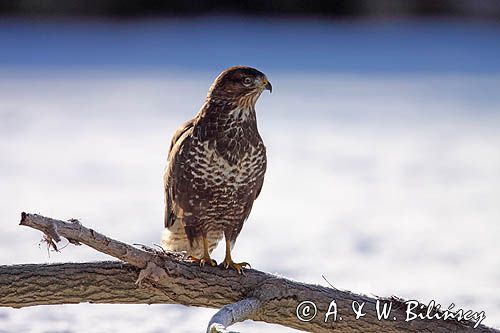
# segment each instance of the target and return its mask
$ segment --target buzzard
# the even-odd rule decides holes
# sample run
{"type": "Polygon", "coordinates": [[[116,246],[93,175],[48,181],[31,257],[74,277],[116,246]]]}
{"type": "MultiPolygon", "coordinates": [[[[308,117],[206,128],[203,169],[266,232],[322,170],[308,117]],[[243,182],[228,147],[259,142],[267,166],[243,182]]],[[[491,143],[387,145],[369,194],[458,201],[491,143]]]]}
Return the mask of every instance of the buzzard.
{"type": "Polygon", "coordinates": [[[266,149],[257,127],[255,108],[256,101],[264,90],[272,91],[272,87],[266,76],[262,72],[250,67],[236,66],[225,70],[215,79],[199,112],[194,118],[184,123],[174,134],[168,156],[168,162],[164,176],[165,196],[165,229],[162,239],[162,245],[165,249],[173,251],[186,251],[189,258],[202,266],[206,263],[212,266],[218,265],[209,255],[221,239],[225,238],[226,252],[222,267],[235,269],[240,275],[243,267],[249,266],[247,262],[235,263],[231,256],[231,251],[245,221],[249,215],[254,201],[258,196],[262,188],[266,166],[266,149]]]}

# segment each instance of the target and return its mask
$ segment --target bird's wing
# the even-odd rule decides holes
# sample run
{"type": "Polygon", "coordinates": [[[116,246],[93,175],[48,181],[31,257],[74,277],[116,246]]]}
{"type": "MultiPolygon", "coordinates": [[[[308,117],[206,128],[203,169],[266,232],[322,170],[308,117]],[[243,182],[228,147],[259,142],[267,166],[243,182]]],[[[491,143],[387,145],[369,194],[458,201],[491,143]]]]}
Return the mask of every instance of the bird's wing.
{"type": "Polygon", "coordinates": [[[257,184],[257,189],[255,197],[254,201],[255,200],[256,200],[260,194],[263,186],[264,177],[263,175],[257,184]]]}
{"type": "Polygon", "coordinates": [[[168,155],[168,163],[164,175],[165,199],[165,227],[171,227],[174,223],[176,219],[175,209],[176,201],[175,193],[176,181],[179,178],[177,174],[178,170],[180,154],[179,153],[182,146],[190,143],[194,126],[195,119],[191,119],[182,125],[174,134],[171,143],[168,155]]]}
{"type": "Polygon", "coordinates": [[[257,199],[261,192],[263,185],[265,172],[267,168],[267,158],[265,154],[266,154],[266,149],[264,145],[264,155],[263,170],[262,175],[257,178],[256,183],[256,192],[255,196],[254,201],[257,199]]]}

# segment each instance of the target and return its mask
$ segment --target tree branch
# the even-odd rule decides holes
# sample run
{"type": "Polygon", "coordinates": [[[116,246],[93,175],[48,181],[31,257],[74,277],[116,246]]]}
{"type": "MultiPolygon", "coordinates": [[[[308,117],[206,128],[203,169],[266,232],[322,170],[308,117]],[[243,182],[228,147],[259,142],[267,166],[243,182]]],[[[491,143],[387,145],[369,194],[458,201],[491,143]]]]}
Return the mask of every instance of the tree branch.
{"type": "MultiPolygon", "coordinates": [[[[200,267],[196,264],[183,260],[181,254],[146,251],[109,238],[83,226],[77,221],[66,222],[23,212],[21,224],[43,231],[49,241],[56,241],[63,236],[73,243],[82,243],[129,263],[109,262],[73,264],[0,266],[0,306],[19,307],[35,305],[89,302],[96,303],[170,303],[213,308],[222,308],[212,319],[209,326],[222,329],[237,321],[248,319],[277,324],[311,332],[368,332],[500,332],[482,325],[474,329],[473,321],[439,320],[419,320],[405,321],[407,308],[403,300],[396,298],[374,298],[345,291],[297,282],[252,269],[245,270],[245,275],[215,267],[200,267]],[[393,302],[389,320],[377,320],[376,302],[393,302]],[[356,320],[352,309],[353,301],[363,305],[364,316],[356,320]],[[305,301],[315,302],[315,308],[296,308],[305,301]],[[309,321],[300,321],[296,315],[304,316],[313,313],[318,314],[309,321]],[[333,314],[326,316],[334,303],[338,310],[336,322],[333,314]],[[136,279],[141,288],[134,284],[136,279]]],[[[415,313],[425,313],[428,308],[422,305],[415,313]]]]}
{"type": "Polygon", "coordinates": [[[139,273],[140,269],[132,265],[116,261],[107,262],[48,264],[33,264],[6,266],[0,266],[0,306],[19,308],[38,305],[61,304],[72,304],[85,302],[96,303],[126,303],[130,304],[145,303],[176,303],[173,299],[162,293],[159,289],[147,287],[139,288],[134,283],[139,273]]]}
{"type": "Polygon", "coordinates": [[[227,331],[226,328],[234,324],[251,318],[253,314],[257,313],[260,308],[261,304],[259,300],[255,298],[247,298],[249,299],[244,299],[235,303],[226,305],[219,310],[212,318],[209,323],[207,329],[207,333],[233,333],[227,331]]]}

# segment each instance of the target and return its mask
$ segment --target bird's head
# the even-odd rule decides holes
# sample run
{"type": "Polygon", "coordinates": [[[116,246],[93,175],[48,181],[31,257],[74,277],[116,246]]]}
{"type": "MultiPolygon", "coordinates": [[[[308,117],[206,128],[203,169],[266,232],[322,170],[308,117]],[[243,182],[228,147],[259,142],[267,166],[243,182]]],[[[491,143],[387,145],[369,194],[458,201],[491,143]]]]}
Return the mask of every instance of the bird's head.
{"type": "Polygon", "coordinates": [[[224,70],[215,80],[208,93],[208,97],[231,102],[247,102],[255,104],[256,100],[264,90],[272,91],[272,86],[265,75],[261,72],[251,67],[240,66],[236,66],[224,70]]]}

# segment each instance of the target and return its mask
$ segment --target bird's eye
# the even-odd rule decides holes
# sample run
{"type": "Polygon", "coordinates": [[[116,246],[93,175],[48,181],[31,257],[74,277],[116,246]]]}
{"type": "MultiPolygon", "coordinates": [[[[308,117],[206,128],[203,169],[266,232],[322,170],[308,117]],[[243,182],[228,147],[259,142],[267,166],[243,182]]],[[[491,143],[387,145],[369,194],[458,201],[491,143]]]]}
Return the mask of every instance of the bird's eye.
{"type": "Polygon", "coordinates": [[[247,77],[245,77],[243,81],[243,84],[246,86],[250,85],[252,82],[251,78],[247,77]]]}

